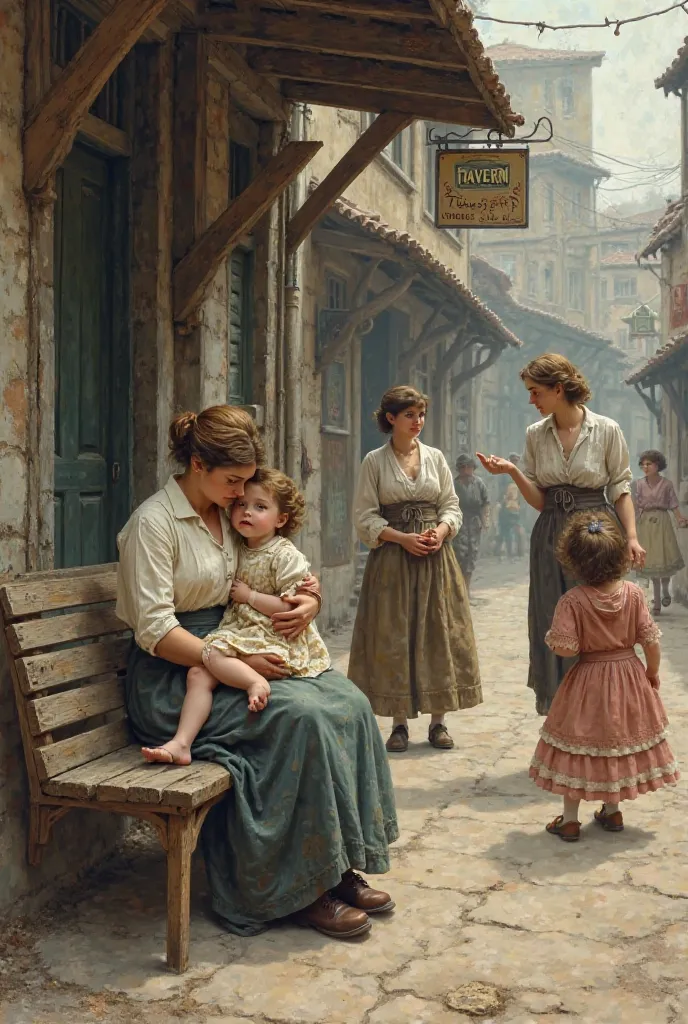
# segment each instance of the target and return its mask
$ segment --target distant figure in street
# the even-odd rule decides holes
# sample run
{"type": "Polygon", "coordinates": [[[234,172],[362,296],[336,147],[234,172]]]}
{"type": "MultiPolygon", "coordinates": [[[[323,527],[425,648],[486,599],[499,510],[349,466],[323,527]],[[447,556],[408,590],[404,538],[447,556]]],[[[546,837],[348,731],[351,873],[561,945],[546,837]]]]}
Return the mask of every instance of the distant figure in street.
{"type": "MultiPolygon", "coordinates": [[[[499,515],[499,528],[498,553],[500,557],[505,552],[509,558],[523,555],[524,543],[523,530],[521,524],[521,494],[515,481],[506,479],[501,489],[499,515]]],[[[513,465],[518,466],[521,460],[519,454],[512,453],[507,457],[513,465]]]]}
{"type": "Polygon", "coordinates": [[[666,458],[659,450],[646,450],[639,457],[639,465],[644,474],[644,479],[634,481],[632,491],[638,522],[638,538],[647,553],[644,567],[637,572],[639,576],[653,581],[653,611],[655,615],[660,614],[662,606],[667,607],[671,604],[670,578],[684,567],[684,562],[676,537],[669,512],[673,512],[678,527],[688,527],[688,520],[680,514],[677,495],[671,481],[660,475],[667,466],[666,458]]]}
{"type": "Polygon", "coordinates": [[[618,516],[625,531],[630,565],[637,569],[643,566],[645,553],[637,538],[634,508],[630,493],[632,476],[625,439],[618,423],[585,408],[592,393],[583,375],[563,355],[545,354],[530,362],[520,373],[533,405],[543,418],[528,427],[522,469],[510,461],[493,455],[477,455],[491,474],[509,474],[528,504],[540,512],[532,532],[530,551],[530,582],[528,618],[530,653],[528,686],[535,690],[537,713],[545,715],[568,667],[567,660],[550,650],[544,641],[559,598],[576,582],[567,577],[555,557],[556,542],[571,513],[580,510],[613,510],[618,516]]]}
{"type": "Polygon", "coordinates": [[[618,832],[625,828],[619,803],[678,781],[679,769],[666,739],[667,716],[659,694],[660,632],[650,615],[642,592],[637,585],[622,579],[629,566],[628,541],[614,515],[589,510],[570,517],[561,535],[556,552],[569,576],[582,582],[560,598],[545,642],[561,658],[579,655],[579,662],[568,672],[554,698],[530,766],[530,776],[540,788],[563,796],[563,813],[546,826],[548,832],[567,842],[576,842],[580,837],[579,801],[603,801],[593,818],[605,831],[618,832]],[[640,661],[633,649],[637,643],[642,646],[647,666],[640,661]]]}
{"type": "Polygon", "coordinates": [[[490,503],[486,486],[483,481],[475,476],[476,462],[469,454],[462,454],[457,457],[456,464],[457,476],[454,482],[463,517],[463,521],[459,531],[453,542],[454,549],[462,571],[467,590],[470,591],[470,584],[475,568],[480,548],[482,532],[488,528],[490,503]]]}
{"type": "Polygon", "coordinates": [[[355,526],[359,537],[371,550],[366,566],[353,634],[348,675],[367,695],[377,715],[394,719],[386,750],[400,753],[408,748],[408,719],[430,713],[429,743],[440,750],[450,749],[454,744],[445,724],[445,712],[476,706],[483,700],[467,591],[450,540],[457,535],[463,520],[449,467],[442,452],[419,442],[429,399],[411,386],[397,386],[385,392],[375,415],[381,433],[390,435],[388,442],[365,457],[360,471],[354,509],[355,526]]]}

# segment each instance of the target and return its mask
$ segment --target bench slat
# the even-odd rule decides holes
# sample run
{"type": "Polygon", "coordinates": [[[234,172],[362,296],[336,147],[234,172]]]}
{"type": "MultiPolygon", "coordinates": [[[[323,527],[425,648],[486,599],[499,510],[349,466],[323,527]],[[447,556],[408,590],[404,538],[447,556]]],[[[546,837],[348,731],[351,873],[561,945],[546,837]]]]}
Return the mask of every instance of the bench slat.
{"type": "Polygon", "coordinates": [[[126,716],[122,713],[122,719],[94,729],[34,750],[35,763],[39,779],[46,780],[130,744],[130,738],[126,716]]]}
{"type": "Polygon", "coordinates": [[[131,644],[130,638],[120,638],[43,654],[34,655],[16,659],[17,673],[23,692],[27,694],[69,682],[74,682],[94,676],[116,672],[125,668],[131,644]]]}
{"type": "Polygon", "coordinates": [[[116,616],[114,605],[109,607],[49,617],[44,619],[33,619],[15,623],[8,626],[6,631],[11,651],[16,655],[21,655],[35,649],[127,631],[129,627],[116,616]]]}
{"type": "Polygon", "coordinates": [[[22,616],[53,610],[112,601],[116,598],[117,578],[117,571],[108,571],[84,576],[66,576],[62,579],[35,580],[26,578],[21,582],[8,583],[0,589],[0,603],[6,621],[22,616]]]}
{"type": "Polygon", "coordinates": [[[193,773],[197,765],[180,766],[157,763],[146,763],[141,755],[138,765],[128,772],[104,783],[97,788],[96,799],[100,802],[116,802],[159,803],[162,793],[169,784],[193,773]]]}
{"type": "Polygon", "coordinates": [[[124,682],[122,678],[114,676],[107,679],[54,695],[38,698],[27,703],[27,716],[34,736],[108,712],[113,711],[124,706],[124,682]]]}
{"type": "Polygon", "coordinates": [[[140,745],[130,745],[63,773],[43,783],[42,788],[47,795],[85,800],[93,798],[99,785],[124,773],[141,764],[142,757],[140,745]]]}
{"type": "Polygon", "coordinates": [[[230,789],[232,785],[232,777],[220,764],[195,762],[196,772],[185,777],[178,782],[172,778],[161,796],[160,803],[166,806],[188,809],[196,808],[212,798],[230,789]]]}

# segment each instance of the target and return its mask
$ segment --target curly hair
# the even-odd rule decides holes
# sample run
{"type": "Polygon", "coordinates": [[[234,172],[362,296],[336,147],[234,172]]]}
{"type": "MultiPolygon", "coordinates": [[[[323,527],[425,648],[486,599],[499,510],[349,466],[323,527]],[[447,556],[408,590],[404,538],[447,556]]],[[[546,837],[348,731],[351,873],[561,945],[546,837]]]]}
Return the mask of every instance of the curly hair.
{"type": "Polygon", "coordinates": [[[661,472],[667,468],[667,460],[663,453],[658,450],[654,450],[650,449],[642,452],[639,456],[637,465],[642,466],[643,462],[649,462],[653,463],[658,467],[658,471],[661,472]]]}
{"type": "Polygon", "coordinates": [[[551,388],[561,385],[566,402],[576,405],[581,405],[589,401],[592,395],[588,382],[576,367],[563,356],[555,353],[545,353],[528,363],[520,372],[520,377],[522,381],[531,380],[536,384],[544,387],[551,388]]]}
{"type": "Polygon", "coordinates": [[[409,408],[417,406],[427,412],[429,401],[428,396],[409,385],[400,385],[389,389],[382,396],[379,408],[373,413],[379,429],[382,433],[391,433],[393,428],[387,417],[388,413],[395,416],[409,408]]]}
{"type": "Polygon", "coordinates": [[[278,506],[280,513],[287,516],[287,522],[276,532],[282,536],[290,537],[299,532],[306,520],[306,500],[292,479],[280,471],[271,468],[259,467],[255,474],[247,486],[256,485],[261,487],[272,496],[278,506]]]}
{"type": "Polygon", "coordinates": [[[194,455],[199,459],[207,470],[235,465],[263,464],[265,457],[264,445],[255,422],[248,412],[230,405],[218,405],[204,409],[201,413],[183,412],[177,415],[170,424],[168,445],[171,454],[177,462],[188,468],[194,455]]]}
{"type": "Polygon", "coordinates": [[[557,558],[564,568],[576,581],[593,586],[621,579],[629,569],[629,559],[626,547],[626,537],[617,519],[608,513],[600,511],[584,511],[572,515],[561,533],[556,550],[557,558]]]}

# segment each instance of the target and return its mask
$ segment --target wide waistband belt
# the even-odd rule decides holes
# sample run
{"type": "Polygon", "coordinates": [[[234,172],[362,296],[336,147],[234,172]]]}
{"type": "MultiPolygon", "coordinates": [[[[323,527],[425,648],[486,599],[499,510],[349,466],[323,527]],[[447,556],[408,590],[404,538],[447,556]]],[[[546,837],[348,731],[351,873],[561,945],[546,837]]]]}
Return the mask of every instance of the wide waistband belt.
{"type": "Polygon", "coordinates": [[[438,509],[435,503],[426,501],[417,501],[415,502],[400,502],[387,505],[382,505],[380,511],[383,518],[393,527],[413,527],[414,532],[422,532],[423,524],[437,522],[438,509]]]}
{"type": "Polygon", "coordinates": [[[605,489],[589,489],[563,485],[546,488],[544,509],[560,509],[567,513],[574,511],[600,507],[606,505],[605,489]]]}
{"type": "Polygon", "coordinates": [[[636,653],[634,648],[625,648],[606,651],[584,652],[580,654],[579,661],[583,663],[612,662],[630,660],[636,657],[636,653]]]}

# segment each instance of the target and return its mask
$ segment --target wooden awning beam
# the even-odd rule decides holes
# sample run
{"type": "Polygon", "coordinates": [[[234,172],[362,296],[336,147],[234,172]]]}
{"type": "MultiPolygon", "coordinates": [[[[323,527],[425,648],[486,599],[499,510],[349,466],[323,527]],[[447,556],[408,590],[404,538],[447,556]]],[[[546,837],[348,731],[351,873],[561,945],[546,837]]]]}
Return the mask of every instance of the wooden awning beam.
{"type": "Polygon", "coordinates": [[[110,76],[166,5],[167,0],[119,0],[96,28],[38,105],[24,134],[24,185],[28,193],[41,192],[70,151],[80,125],[110,76]]]}
{"type": "Polygon", "coordinates": [[[200,304],[220,265],[239,238],[251,229],[324,144],[318,141],[295,141],[289,143],[264,166],[244,191],[212,224],[179,262],[173,271],[174,317],[176,323],[185,323],[200,304]]]}
{"type": "Polygon", "coordinates": [[[504,349],[500,346],[494,345],[492,346],[485,346],[478,355],[479,361],[470,369],[456,374],[452,377],[450,389],[452,397],[465,383],[486,371],[491,366],[496,362],[504,349]],[[488,351],[488,357],[480,362],[480,357],[483,351],[488,351]]]}
{"type": "Polygon", "coordinates": [[[312,238],[316,244],[342,252],[363,255],[367,257],[393,261],[398,258],[390,244],[383,241],[344,231],[339,231],[328,228],[317,227],[313,232],[312,238]]]}
{"type": "Polygon", "coordinates": [[[388,112],[380,115],[359,138],[311,194],[304,204],[292,217],[287,228],[287,251],[292,252],[297,249],[323,215],[379,153],[391,142],[394,137],[412,122],[412,117],[394,112],[388,112]]]}
{"type": "Polygon", "coordinates": [[[418,94],[414,95],[352,86],[331,85],[309,82],[285,80],[282,87],[283,95],[294,102],[304,102],[322,106],[343,107],[375,113],[386,111],[404,113],[414,119],[437,121],[471,127],[491,128],[499,126],[497,121],[479,102],[461,100],[460,95],[456,100],[418,94]]]}
{"type": "Polygon", "coordinates": [[[211,40],[209,44],[209,61],[215,70],[230,83],[232,98],[238,106],[251,116],[261,120],[287,122],[291,114],[291,104],[285,99],[274,85],[250,66],[242,56],[230,45],[224,42],[215,42],[211,40]]]}
{"type": "MultiPolygon", "coordinates": [[[[307,81],[326,85],[351,86],[387,92],[443,98],[456,104],[458,96],[461,102],[471,103],[471,99],[465,94],[474,92],[468,71],[454,71],[369,60],[364,63],[354,58],[329,54],[303,53],[290,49],[250,48],[247,55],[248,62],[255,72],[265,75],[274,75],[286,80],[307,81]]],[[[476,91],[472,102],[483,104],[481,98],[476,91]]],[[[345,92],[341,99],[346,102],[347,98],[345,92]]]]}
{"type": "Polygon", "coordinates": [[[428,8],[426,0],[289,0],[289,6],[295,8],[309,9],[322,12],[357,17],[371,17],[382,20],[406,22],[413,21],[432,21],[432,15],[428,8]]]}
{"type": "Polygon", "coordinates": [[[467,66],[463,51],[449,40],[446,30],[437,25],[428,10],[428,24],[421,29],[416,25],[386,23],[380,20],[362,21],[358,23],[349,17],[338,17],[315,10],[261,9],[257,3],[254,8],[232,11],[215,8],[198,14],[197,26],[219,39],[250,46],[293,48],[300,52],[329,53],[372,60],[397,60],[420,66],[441,67],[464,71],[467,66]]]}
{"type": "Polygon", "coordinates": [[[414,365],[426,354],[457,329],[457,325],[446,320],[450,313],[447,304],[439,303],[426,320],[418,336],[412,340],[410,346],[401,353],[398,364],[399,376],[406,377],[414,365]],[[441,324],[440,320],[445,320],[441,324]]]}

